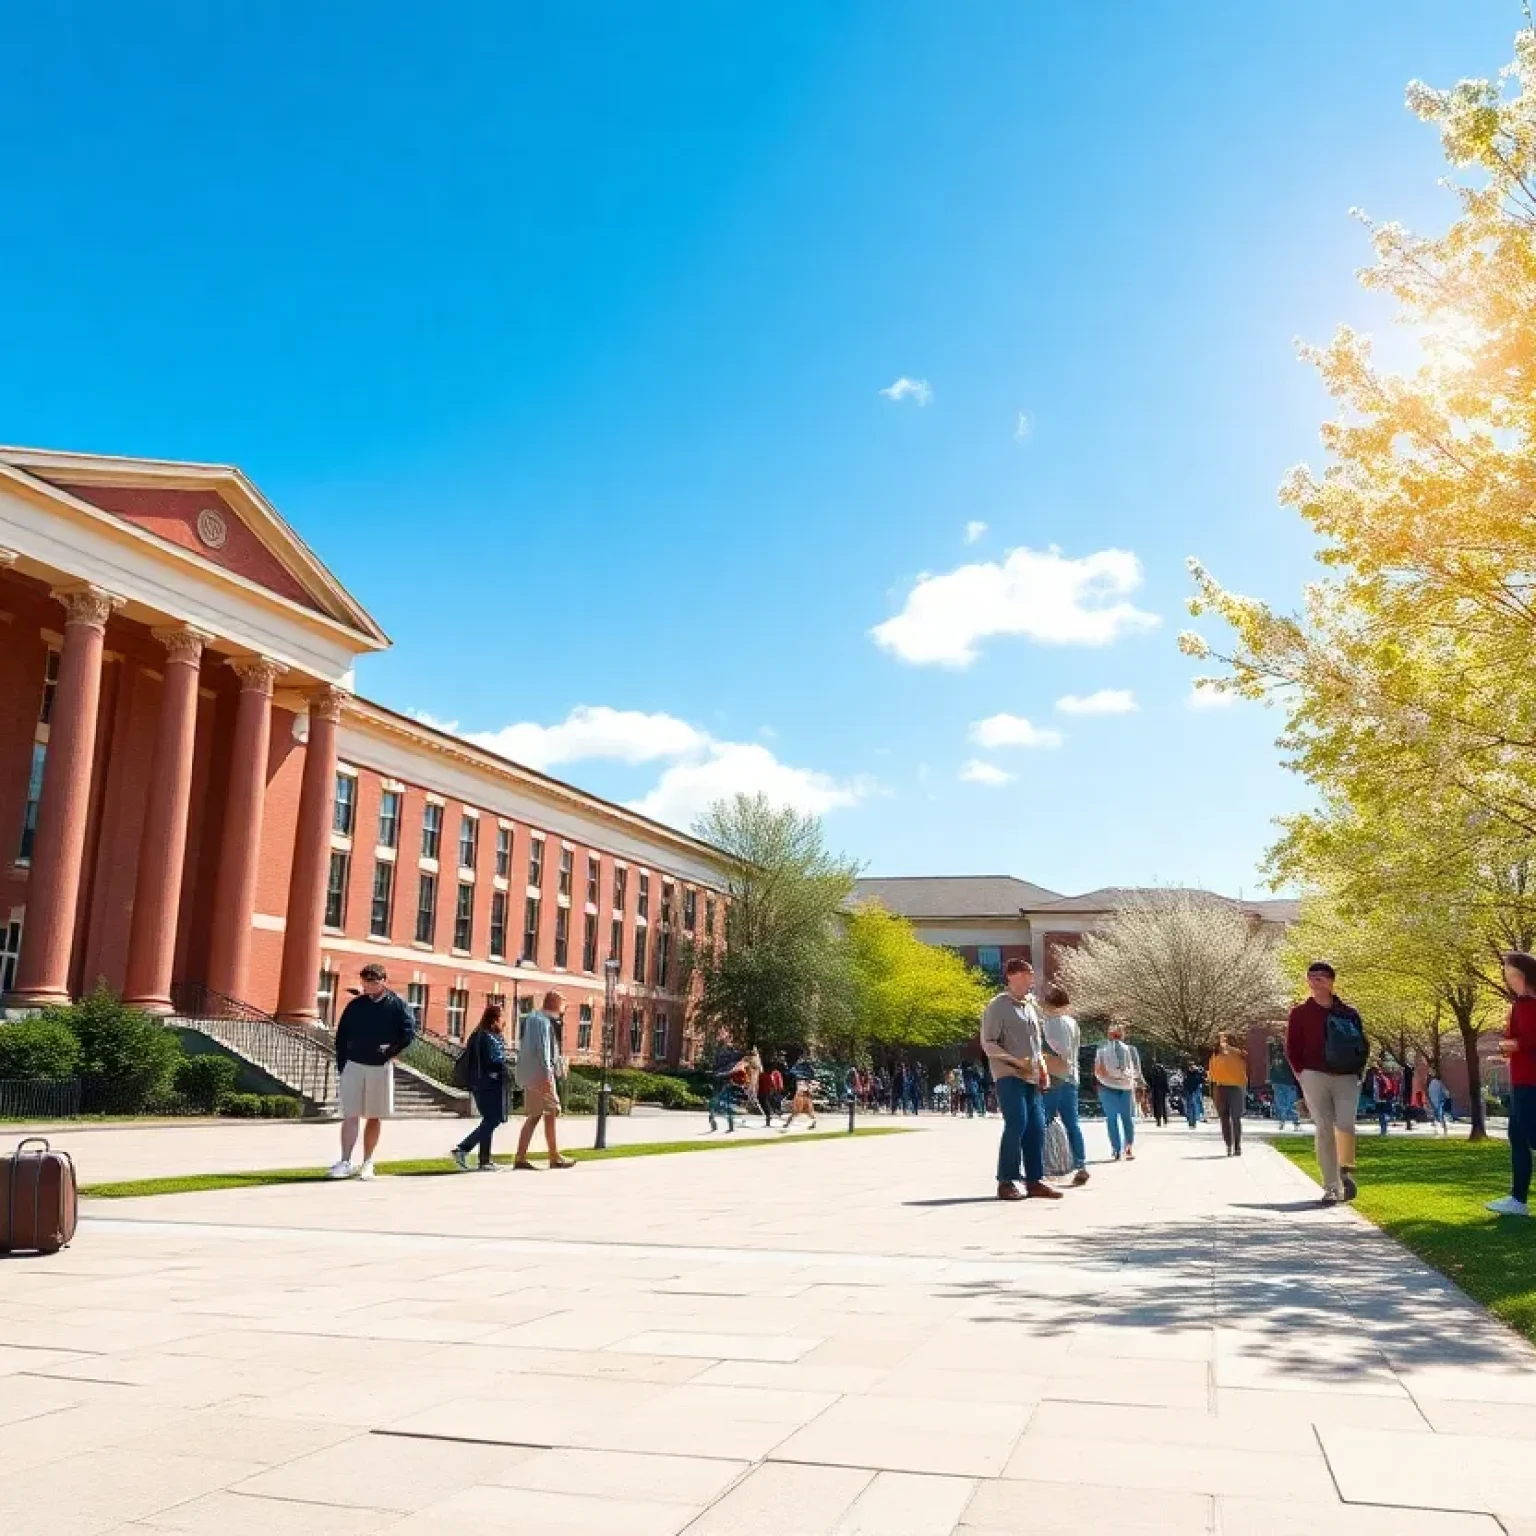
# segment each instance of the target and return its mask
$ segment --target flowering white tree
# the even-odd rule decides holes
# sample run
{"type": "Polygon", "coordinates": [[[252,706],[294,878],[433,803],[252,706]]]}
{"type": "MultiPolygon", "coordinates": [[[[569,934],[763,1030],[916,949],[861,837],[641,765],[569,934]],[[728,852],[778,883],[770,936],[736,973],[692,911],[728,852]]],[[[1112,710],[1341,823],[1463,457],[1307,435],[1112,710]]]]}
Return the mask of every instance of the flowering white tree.
{"type": "Polygon", "coordinates": [[[1275,1023],[1286,1015],[1287,997],[1279,961],[1278,935],[1233,903],[1204,893],[1168,889],[1131,896],[1098,931],[1087,934],[1079,948],[1060,952],[1060,976],[1079,1015],[1121,1022],[1145,1041],[1202,1061],[1220,1031],[1243,1032],[1251,1025],[1275,1023]]]}

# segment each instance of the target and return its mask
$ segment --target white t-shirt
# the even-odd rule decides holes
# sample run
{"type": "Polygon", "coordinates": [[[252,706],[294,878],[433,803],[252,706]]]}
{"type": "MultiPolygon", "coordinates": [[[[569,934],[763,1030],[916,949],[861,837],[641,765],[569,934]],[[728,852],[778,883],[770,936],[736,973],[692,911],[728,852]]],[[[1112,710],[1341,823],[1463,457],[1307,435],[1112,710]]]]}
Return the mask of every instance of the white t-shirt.
{"type": "MultiPolygon", "coordinates": [[[[1081,1037],[1078,1022],[1069,1014],[1053,1014],[1047,1011],[1042,1013],[1041,1024],[1045,1042],[1051,1054],[1064,1060],[1068,1065],[1068,1071],[1061,1076],[1060,1080],[1077,1084],[1080,1079],[1079,1052],[1081,1037]]],[[[1057,1075],[1053,1070],[1052,1077],[1057,1075]]]]}

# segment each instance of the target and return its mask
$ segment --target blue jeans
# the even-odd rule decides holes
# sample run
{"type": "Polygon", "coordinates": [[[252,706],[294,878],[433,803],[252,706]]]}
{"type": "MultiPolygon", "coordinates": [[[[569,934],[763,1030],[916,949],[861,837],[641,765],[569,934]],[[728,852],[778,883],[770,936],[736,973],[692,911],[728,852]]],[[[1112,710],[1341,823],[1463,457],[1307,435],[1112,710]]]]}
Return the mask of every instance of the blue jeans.
{"type": "Polygon", "coordinates": [[[1289,1121],[1293,1123],[1300,1129],[1299,1110],[1299,1090],[1297,1086],[1281,1083],[1272,1084],[1275,1114],[1278,1125],[1282,1126],[1289,1121]]]}
{"type": "Polygon", "coordinates": [[[1184,1106],[1187,1123],[1190,1128],[1194,1128],[1203,1118],[1203,1110],[1202,1093],[1191,1093],[1187,1088],[1184,1092],[1184,1106]]]}
{"type": "Polygon", "coordinates": [[[1511,1192],[1516,1200],[1527,1201],[1532,1177],[1533,1146],[1536,1142],[1536,1087],[1512,1086],[1508,1131],[1512,1170],[1511,1192]]]}
{"type": "Polygon", "coordinates": [[[501,1081],[477,1084],[472,1093],[474,1103],[481,1116],[480,1124],[458,1145],[465,1156],[478,1147],[478,1163],[483,1166],[492,1161],[492,1142],[496,1128],[505,1121],[505,1087],[501,1081]]]}
{"type": "Polygon", "coordinates": [[[1067,1080],[1054,1080],[1044,1096],[1043,1109],[1046,1124],[1059,1115],[1066,1134],[1076,1169],[1084,1169],[1086,1165],[1085,1146],[1080,1126],[1078,1110],[1079,1088],[1077,1083],[1067,1080]]]}
{"type": "Polygon", "coordinates": [[[715,1128],[717,1114],[724,1114],[727,1121],[728,1130],[734,1131],[734,1095],[732,1086],[728,1083],[718,1089],[710,1102],[708,1109],[711,1128],[715,1128]]]}
{"type": "Polygon", "coordinates": [[[1099,1099],[1105,1113],[1112,1153],[1118,1157],[1122,1151],[1122,1145],[1128,1149],[1134,1142],[1134,1096],[1132,1090],[1109,1088],[1100,1084],[1099,1089],[1099,1099]]]}
{"type": "Polygon", "coordinates": [[[1016,1183],[1021,1175],[1021,1160],[1023,1176],[1028,1183],[1039,1183],[1044,1179],[1044,1142],[1045,1122],[1041,1093],[1037,1085],[1011,1076],[998,1076],[996,1083],[996,1093],[1003,1120],[1003,1129],[998,1156],[997,1179],[999,1184],[1016,1183]]]}

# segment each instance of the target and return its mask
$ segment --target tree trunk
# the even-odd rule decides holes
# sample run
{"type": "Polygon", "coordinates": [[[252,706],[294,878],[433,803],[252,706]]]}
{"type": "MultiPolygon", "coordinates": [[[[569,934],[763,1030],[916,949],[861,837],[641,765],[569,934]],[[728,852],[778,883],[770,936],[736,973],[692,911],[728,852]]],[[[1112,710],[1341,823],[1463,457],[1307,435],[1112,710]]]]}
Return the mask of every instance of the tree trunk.
{"type": "Polygon", "coordinates": [[[1461,1036],[1466,1062],[1471,1121],[1470,1140],[1478,1141],[1487,1140],[1481,1061],[1478,1052],[1479,1030],[1469,1022],[1458,1019],[1458,1028],[1461,1036]]]}

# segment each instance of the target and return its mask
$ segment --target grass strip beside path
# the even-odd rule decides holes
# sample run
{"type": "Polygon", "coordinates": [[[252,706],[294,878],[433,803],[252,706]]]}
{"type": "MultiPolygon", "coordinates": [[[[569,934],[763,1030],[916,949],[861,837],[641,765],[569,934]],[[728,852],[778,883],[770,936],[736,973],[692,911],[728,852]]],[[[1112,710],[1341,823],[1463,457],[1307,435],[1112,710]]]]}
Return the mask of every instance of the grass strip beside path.
{"type": "MultiPolygon", "coordinates": [[[[1536,1222],[1529,1218],[1496,1217],[1484,1209],[1485,1201],[1509,1193],[1509,1150],[1504,1140],[1473,1143],[1458,1139],[1431,1139],[1428,1131],[1378,1138],[1361,1133],[1358,1144],[1358,1197],[1354,1208],[1527,1338],[1536,1344],[1536,1222]]],[[[1278,1136],[1272,1144],[1311,1177],[1319,1178],[1310,1137],[1278,1136]]]]}
{"type": "MultiPolygon", "coordinates": [[[[119,1199],[328,1181],[327,1168],[319,1167],[182,1175],[82,1185],[80,1196],[98,1199],[119,1199]]],[[[687,1141],[642,1143],[608,1148],[602,1151],[566,1149],[566,1154],[581,1163],[664,1155],[742,1150],[749,1148],[781,1146],[814,1141],[834,1144],[848,1141],[847,1133],[807,1133],[750,1141],[687,1141]]],[[[422,1159],[377,1162],[376,1170],[380,1177],[431,1177],[457,1175],[461,1172],[446,1156],[422,1159]]],[[[856,1129],[855,1138],[909,1134],[906,1127],[885,1126],[856,1129]]],[[[496,1162],[510,1171],[511,1157],[496,1157],[496,1162]]],[[[545,1161],[547,1153],[530,1154],[533,1161],[545,1161]]]]}

